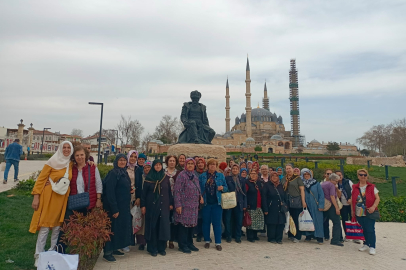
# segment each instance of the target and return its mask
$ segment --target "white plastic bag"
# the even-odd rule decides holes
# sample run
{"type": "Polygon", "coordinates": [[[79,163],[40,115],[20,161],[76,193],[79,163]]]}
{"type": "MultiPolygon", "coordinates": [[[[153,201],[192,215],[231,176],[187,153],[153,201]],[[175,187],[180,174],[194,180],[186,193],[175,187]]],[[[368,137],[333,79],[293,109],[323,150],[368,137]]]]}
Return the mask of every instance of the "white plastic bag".
{"type": "Polygon", "coordinates": [[[286,235],[289,231],[289,225],[290,213],[288,212],[285,213],[286,218],[285,229],[284,227],[284,232],[286,235]]]}
{"type": "Polygon", "coordinates": [[[134,234],[140,230],[142,226],[142,214],[141,210],[139,206],[134,206],[131,210],[131,214],[133,218],[132,221],[133,232],[134,234]]]}
{"type": "Polygon", "coordinates": [[[303,210],[300,214],[298,219],[299,223],[299,230],[302,231],[314,231],[315,229],[313,221],[309,212],[307,209],[303,209],[303,210]]]}
{"type": "Polygon", "coordinates": [[[77,270],[79,261],[79,255],[77,254],[74,255],[62,254],[55,251],[48,251],[46,252],[42,252],[39,254],[37,270],[77,270]]]}

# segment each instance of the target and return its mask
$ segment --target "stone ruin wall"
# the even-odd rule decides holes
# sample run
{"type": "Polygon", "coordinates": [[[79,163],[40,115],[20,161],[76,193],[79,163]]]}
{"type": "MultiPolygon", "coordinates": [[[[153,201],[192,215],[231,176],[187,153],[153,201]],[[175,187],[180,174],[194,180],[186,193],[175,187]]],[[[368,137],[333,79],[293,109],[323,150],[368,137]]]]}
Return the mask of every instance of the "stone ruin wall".
{"type": "Polygon", "coordinates": [[[388,165],[394,167],[406,167],[405,160],[404,162],[403,156],[399,155],[395,157],[347,157],[346,162],[347,164],[358,165],[367,165],[367,161],[369,160],[373,161],[371,165],[375,166],[384,165],[388,165]]]}

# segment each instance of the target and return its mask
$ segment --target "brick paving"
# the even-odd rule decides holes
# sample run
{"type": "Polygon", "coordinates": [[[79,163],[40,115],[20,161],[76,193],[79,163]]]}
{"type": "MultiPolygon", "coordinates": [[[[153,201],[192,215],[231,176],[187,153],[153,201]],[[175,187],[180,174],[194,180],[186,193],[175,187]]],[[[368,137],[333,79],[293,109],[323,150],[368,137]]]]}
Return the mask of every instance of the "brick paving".
{"type": "Polygon", "coordinates": [[[282,245],[268,243],[265,237],[260,237],[261,240],[253,243],[244,240],[241,244],[222,242],[223,250],[219,253],[212,244],[210,249],[204,249],[203,242],[194,244],[201,250],[190,254],[184,254],[178,251],[175,242],[175,250],[167,249],[167,256],[152,257],[145,251],[140,251],[135,247],[131,247],[131,251],[123,257],[116,257],[117,263],[108,263],[102,260],[102,254],[94,269],[99,270],[128,270],[132,269],[159,270],[163,269],[194,270],[219,269],[223,270],[232,269],[246,269],[250,270],[261,269],[347,269],[406,269],[406,227],[405,223],[376,223],[377,239],[377,254],[373,257],[367,252],[357,251],[362,245],[351,242],[345,242],[343,247],[332,246],[328,243],[319,246],[314,240],[310,243],[302,241],[296,244],[292,243],[285,235],[282,245]]]}
{"type": "MultiPolygon", "coordinates": [[[[33,173],[37,171],[42,169],[44,165],[47,161],[45,160],[21,160],[19,164],[19,172],[18,179],[21,180],[28,179],[29,176],[33,173]]],[[[12,166],[9,172],[7,184],[3,184],[4,175],[4,171],[0,171],[0,192],[3,192],[11,189],[15,185],[14,180],[14,167],[12,166]]]]}

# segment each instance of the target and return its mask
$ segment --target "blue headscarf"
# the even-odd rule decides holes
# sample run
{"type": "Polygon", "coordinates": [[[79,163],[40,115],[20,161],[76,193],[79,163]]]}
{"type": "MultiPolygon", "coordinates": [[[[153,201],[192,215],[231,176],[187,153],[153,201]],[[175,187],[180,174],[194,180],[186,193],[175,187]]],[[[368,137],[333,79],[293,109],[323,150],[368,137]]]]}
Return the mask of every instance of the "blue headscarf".
{"type": "Polygon", "coordinates": [[[245,168],[241,168],[240,171],[240,176],[243,177],[241,175],[243,171],[246,171],[247,173],[247,177],[248,175],[248,170],[245,168]]]}
{"type": "Polygon", "coordinates": [[[278,175],[280,180],[284,177],[283,172],[284,174],[284,171],[282,167],[277,167],[276,170],[277,173],[280,168],[282,170],[282,174],[280,175],[278,175]]]}

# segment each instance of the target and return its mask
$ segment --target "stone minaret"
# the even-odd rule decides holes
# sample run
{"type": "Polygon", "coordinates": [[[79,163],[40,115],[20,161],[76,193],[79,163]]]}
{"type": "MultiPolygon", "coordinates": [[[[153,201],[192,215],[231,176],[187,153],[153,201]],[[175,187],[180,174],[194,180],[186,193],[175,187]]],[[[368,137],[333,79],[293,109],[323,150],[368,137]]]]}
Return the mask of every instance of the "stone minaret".
{"type": "Polygon", "coordinates": [[[270,110],[269,107],[269,99],[267,93],[267,88],[266,83],[265,81],[264,90],[263,106],[263,109],[265,109],[269,111],[270,110]]]}
{"type": "Polygon", "coordinates": [[[246,95],[245,93],[246,99],[246,131],[247,137],[251,137],[252,136],[251,123],[251,109],[252,111],[251,105],[251,101],[250,82],[251,84],[250,75],[250,69],[248,57],[247,55],[246,75],[246,81],[245,79],[246,85],[246,95]]]}
{"type": "Polygon", "coordinates": [[[229,86],[228,79],[227,77],[226,88],[226,97],[225,95],[226,101],[226,108],[225,106],[226,112],[226,116],[225,120],[226,124],[226,132],[229,132],[230,130],[230,105],[229,101],[230,97],[229,92],[229,86]]]}

